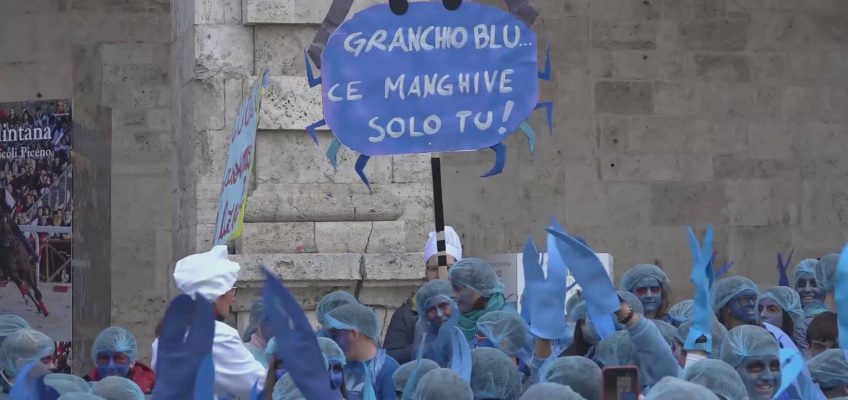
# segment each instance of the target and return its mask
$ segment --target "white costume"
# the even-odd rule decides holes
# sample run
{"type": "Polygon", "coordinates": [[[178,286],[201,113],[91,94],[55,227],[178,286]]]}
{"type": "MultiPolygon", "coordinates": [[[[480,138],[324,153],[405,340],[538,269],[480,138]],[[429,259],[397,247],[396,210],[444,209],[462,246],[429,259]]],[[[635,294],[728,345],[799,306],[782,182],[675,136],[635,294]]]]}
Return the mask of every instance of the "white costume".
{"type": "MultiPolygon", "coordinates": [[[[219,398],[236,398],[249,399],[253,387],[256,383],[258,390],[262,390],[267,370],[259,363],[245,346],[236,330],[225,323],[216,321],[214,339],[212,350],[215,369],[215,395],[219,398]]],[[[226,246],[215,246],[210,252],[191,255],[177,262],[174,273],[175,284],[184,293],[192,296],[200,295],[212,302],[232,289],[237,279],[240,268],[239,264],[229,260],[226,246]]],[[[153,365],[155,370],[158,339],[153,342],[153,365]]]]}

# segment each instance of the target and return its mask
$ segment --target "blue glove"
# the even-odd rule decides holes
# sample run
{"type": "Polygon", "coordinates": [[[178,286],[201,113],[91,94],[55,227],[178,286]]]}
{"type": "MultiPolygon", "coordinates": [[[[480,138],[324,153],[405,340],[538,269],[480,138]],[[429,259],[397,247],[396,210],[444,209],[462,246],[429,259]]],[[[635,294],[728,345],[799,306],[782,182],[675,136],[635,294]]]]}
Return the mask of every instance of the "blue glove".
{"type": "Polygon", "coordinates": [[[834,290],[834,300],[836,304],[839,329],[839,338],[842,349],[848,351],[848,245],[846,245],[838,259],[834,290]]]}
{"type": "Polygon", "coordinates": [[[153,396],[154,400],[193,399],[211,400],[214,396],[212,392],[214,384],[214,367],[211,356],[214,334],[214,314],[211,304],[200,296],[194,301],[189,295],[180,295],[171,302],[165,314],[157,352],[157,384],[153,396]],[[208,375],[211,367],[212,374],[208,375]]]}
{"type": "Polygon", "coordinates": [[[263,289],[263,298],[266,310],[266,314],[277,342],[277,356],[285,361],[285,367],[305,399],[341,399],[340,391],[331,388],[329,378],[324,365],[324,357],[317,342],[317,338],[305,314],[297,301],[276,277],[263,267],[263,272],[265,276],[265,285],[263,289]]]}
{"type": "Polygon", "coordinates": [[[783,254],[780,252],[777,253],[778,262],[777,267],[779,274],[779,279],[778,286],[790,286],[790,284],[787,272],[792,259],[794,253],[794,249],[792,249],[789,254],[787,258],[784,263],[783,254]]]}
{"type": "Polygon", "coordinates": [[[602,264],[591,249],[570,236],[562,230],[555,227],[546,229],[553,239],[555,251],[549,251],[549,269],[551,256],[560,257],[563,265],[571,265],[570,269],[575,279],[583,289],[588,314],[600,338],[604,338],[615,332],[615,327],[611,314],[620,309],[620,300],[602,264]]]}
{"type": "Polygon", "coordinates": [[[565,329],[565,304],[567,271],[563,259],[559,255],[552,235],[548,235],[548,275],[546,279],[539,261],[539,254],[531,238],[528,238],[524,248],[523,257],[523,264],[525,284],[526,307],[531,317],[530,330],[536,337],[553,340],[563,336],[565,329]]]}
{"type": "Polygon", "coordinates": [[[691,228],[687,228],[692,259],[692,270],[689,281],[693,284],[695,290],[694,307],[692,321],[692,326],[684,344],[684,349],[710,353],[712,349],[711,327],[713,314],[710,298],[708,275],[707,269],[714,255],[713,250],[713,227],[708,225],[702,248],[691,228]]]}

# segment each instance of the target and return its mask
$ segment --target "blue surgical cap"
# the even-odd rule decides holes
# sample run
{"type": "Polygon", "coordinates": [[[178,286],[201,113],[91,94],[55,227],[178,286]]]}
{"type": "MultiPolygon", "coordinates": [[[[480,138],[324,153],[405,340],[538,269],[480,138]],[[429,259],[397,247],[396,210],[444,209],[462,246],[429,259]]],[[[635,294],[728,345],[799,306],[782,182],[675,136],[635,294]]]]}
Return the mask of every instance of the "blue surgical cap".
{"type": "Polygon", "coordinates": [[[726,399],[745,399],[748,395],[745,385],[737,371],[732,367],[723,361],[712,359],[704,359],[687,366],[683,371],[681,379],[703,386],[726,399]]]}
{"type": "Polygon", "coordinates": [[[30,329],[30,326],[27,321],[20,317],[16,315],[8,315],[0,315],[0,344],[2,344],[3,340],[12,333],[20,329],[30,329]]]}
{"type": "Polygon", "coordinates": [[[102,352],[118,352],[123,353],[129,357],[130,363],[134,363],[137,359],[138,349],[137,343],[135,337],[127,330],[123,328],[114,326],[105,329],[98,334],[92,346],[92,360],[96,363],[97,355],[102,352]]]}
{"type": "Polygon", "coordinates": [[[102,397],[108,400],[144,400],[144,395],[142,391],[136,383],[126,378],[115,376],[109,376],[95,383],[91,388],[91,393],[102,397]]]}
{"type": "Polygon", "coordinates": [[[819,288],[823,289],[826,293],[830,293],[834,291],[837,266],[839,257],[839,254],[830,254],[821,258],[817,263],[815,267],[815,277],[819,288]]]}
{"type": "Polygon", "coordinates": [[[669,321],[672,325],[677,326],[687,321],[691,320],[693,314],[694,306],[694,300],[688,299],[675,304],[670,307],[667,314],[669,321]]]}
{"type": "Polygon", "coordinates": [[[304,396],[301,393],[289,373],[286,373],[278,380],[273,389],[272,396],[272,400],[305,400],[304,396]]]}
{"type": "Polygon", "coordinates": [[[527,330],[527,326],[523,319],[517,314],[509,312],[499,311],[494,311],[486,314],[479,319],[477,323],[477,328],[485,337],[489,338],[496,347],[511,357],[517,357],[521,350],[526,348],[531,335],[527,330]]]}
{"type": "Polygon", "coordinates": [[[644,314],[644,308],[641,302],[638,297],[634,294],[630,292],[626,291],[617,291],[618,296],[635,312],[640,314],[644,314]]]}
{"type": "Polygon", "coordinates": [[[55,350],[54,342],[49,337],[42,333],[31,329],[21,329],[9,335],[0,347],[0,366],[8,378],[15,378],[22,368],[31,363],[52,355],[55,350]]]}
{"type": "Polygon", "coordinates": [[[341,306],[353,303],[358,303],[357,299],[350,293],[345,291],[335,291],[328,294],[321,299],[315,311],[316,318],[321,325],[325,326],[324,316],[330,311],[341,306]]]}
{"type": "Polygon", "coordinates": [[[588,400],[601,400],[602,374],[600,367],[598,365],[587,358],[578,356],[570,356],[558,358],[540,372],[541,381],[555,383],[568,386],[575,391],[588,400]]]}
{"type": "Polygon", "coordinates": [[[95,394],[78,392],[73,392],[75,393],[70,393],[60,396],[57,400],[108,400],[95,394]]]}
{"type": "Polygon", "coordinates": [[[725,362],[736,368],[743,363],[745,359],[752,357],[766,357],[768,356],[779,357],[779,345],[776,339],[765,329],[758,326],[748,325],[742,325],[736,327],[729,331],[725,339],[722,343],[720,353],[720,359],[725,362]]]}
{"type": "Polygon", "coordinates": [[[481,259],[475,258],[465,258],[452,266],[450,270],[450,280],[453,285],[469,288],[475,291],[484,297],[488,297],[498,293],[503,293],[504,287],[489,263],[481,259]]]}
{"type": "Polygon", "coordinates": [[[53,373],[45,376],[44,381],[45,386],[53,389],[60,395],[76,392],[89,392],[90,386],[86,381],[79,377],[73,375],[65,374],[53,373]]]}
{"type": "Polygon", "coordinates": [[[568,386],[550,382],[533,384],[521,397],[520,400],[586,400],[584,397],[577,393],[568,386]]]}
{"type": "Polygon", "coordinates": [[[809,360],[807,364],[814,381],[823,389],[831,389],[848,385],[848,361],[847,363],[843,349],[828,349],[809,360]]]}
{"type": "Polygon", "coordinates": [[[322,337],[317,338],[320,349],[326,360],[331,360],[339,362],[342,366],[346,365],[346,357],[344,353],[337,343],[331,339],[322,337]]]}
{"type": "Polygon", "coordinates": [[[569,318],[574,322],[573,315],[573,311],[578,304],[583,300],[581,292],[578,292],[570,297],[569,297],[566,303],[566,313],[569,318]]]}
{"type": "Polygon", "coordinates": [[[573,309],[571,315],[573,321],[578,321],[587,319],[587,309],[586,305],[584,301],[580,301],[573,309]]]}
{"type": "Polygon", "coordinates": [[[616,366],[635,365],[639,362],[634,345],[628,331],[623,330],[616,332],[600,341],[597,346],[595,355],[596,361],[604,367],[616,366]]]}
{"type": "Polygon", "coordinates": [[[472,360],[472,366],[471,385],[475,398],[482,399],[513,399],[518,397],[522,389],[522,380],[514,361],[498,349],[482,347],[475,349],[471,352],[472,360]]]}
{"type": "Polygon", "coordinates": [[[419,380],[414,397],[418,400],[443,400],[441,399],[473,400],[475,395],[468,383],[463,380],[457,373],[450,369],[438,368],[428,372],[419,380]]]}
{"type": "Polygon", "coordinates": [[[426,310],[431,299],[438,297],[442,297],[450,300],[453,291],[450,282],[445,280],[433,280],[420,287],[416,294],[416,310],[420,318],[426,315],[426,310]]]}
{"type": "Polygon", "coordinates": [[[676,378],[672,377],[665,377],[653,386],[646,397],[646,400],[718,400],[717,396],[705,387],[676,378]]]}
{"type": "Polygon", "coordinates": [[[796,285],[801,275],[807,273],[815,275],[815,267],[819,260],[813,259],[804,259],[798,263],[793,272],[793,286],[796,285]]]}
{"type": "Polygon", "coordinates": [[[796,326],[804,322],[804,312],[800,297],[797,291],[791,288],[784,286],[776,286],[767,289],[761,293],[757,303],[758,304],[764,299],[770,299],[777,303],[792,319],[796,326]]]}
{"type": "Polygon", "coordinates": [[[677,328],[670,324],[660,320],[651,320],[655,325],[662,336],[670,347],[672,344],[674,339],[677,332],[677,328]]]}
{"type": "Polygon", "coordinates": [[[713,303],[713,310],[717,313],[728,303],[739,294],[748,289],[758,293],[758,287],[754,282],[747,278],[739,276],[733,276],[716,281],[711,290],[711,299],[713,303]]]}
{"type": "Polygon", "coordinates": [[[249,341],[251,336],[256,330],[267,318],[265,312],[264,302],[261,297],[254,301],[250,309],[248,326],[245,331],[243,336],[244,340],[249,341]]]}
{"type": "Polygon", "coordinates": [[[380,329],[376,313],[371,309],[359,303],[351,303],[334,309],[325,316],[325,328],[329,329],[348,330],[355,330],[378,342],[380,329]]]}
{"type": "MultiPolygon", "coordinates": [[[[712,340],[712,349],[710,357],[715,359],[719,358],[720,351],[722,342],[723,342],[727,335],[727,329],[718,320],[715,316],[712,316],[711,330],[712,340]]],[[[686,321],[678,327],[674,337],[681,347],[684,345],[691,329],[692,325],[692,321],[686,321]]]]}
{"type": "Polygon", "coordinates": [[[421,359],[420,362],[417,360],[410,361],[400,366],[395,372],[392,377],[394,386],[396,392],[403,392],[407,384],[414,374],[419,381],[427,372],[440,368],[436,362],[429,359],[421,359]]]}
{"type": "Polygon", "coordinates": [[[625,272],[620,281],[619,290],[623,291],[632,292],[639,281],[645,278],[655,278],[660,284],[664,294],[668,294],[670,284],[668,277],[665,272],[656,265],[648,264],[641,264],[634,266],[625,272]]]}

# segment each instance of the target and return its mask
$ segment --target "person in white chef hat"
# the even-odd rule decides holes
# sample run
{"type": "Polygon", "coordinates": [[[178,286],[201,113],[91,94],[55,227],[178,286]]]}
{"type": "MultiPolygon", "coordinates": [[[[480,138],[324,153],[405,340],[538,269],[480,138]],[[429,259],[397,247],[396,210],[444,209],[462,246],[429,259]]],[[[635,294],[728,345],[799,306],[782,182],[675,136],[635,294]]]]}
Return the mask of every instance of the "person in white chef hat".
{"type": "MultiPolygon", "coordinates": [[[[226,245],[214,246],[209,252],[191,255],[177,262],[173,276],[177,289],[193,297],[200,296],[212,302],[216,318],[214,339],[212,352],[215,369],[215,395],[221,399],[231,397],[249,398],[254,384],[261,390],[265,379],[266,370],[244,345],[237,330],[222,322],[228,315],[236,293],[235,285],[240,269],[240,265],[229,260],[226,245]]],[[[156,364],[155,356],[158,346],[158,339],[153,343],[154,369],[156,364]]]]}

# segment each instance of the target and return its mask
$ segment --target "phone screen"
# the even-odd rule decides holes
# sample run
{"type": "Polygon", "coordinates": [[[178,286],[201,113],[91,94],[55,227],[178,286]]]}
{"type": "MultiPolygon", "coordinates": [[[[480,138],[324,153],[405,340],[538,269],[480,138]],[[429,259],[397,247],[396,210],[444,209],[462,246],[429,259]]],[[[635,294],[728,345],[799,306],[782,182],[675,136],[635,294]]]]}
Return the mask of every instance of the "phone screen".
{"type": "Polygon", "coordinates": [[[621,367],[609,367],[603,369],[603,376],[604,400],[637,400],[640,388],[638,377],[638,369],[634,366],[623,366],[621,367]]]}

